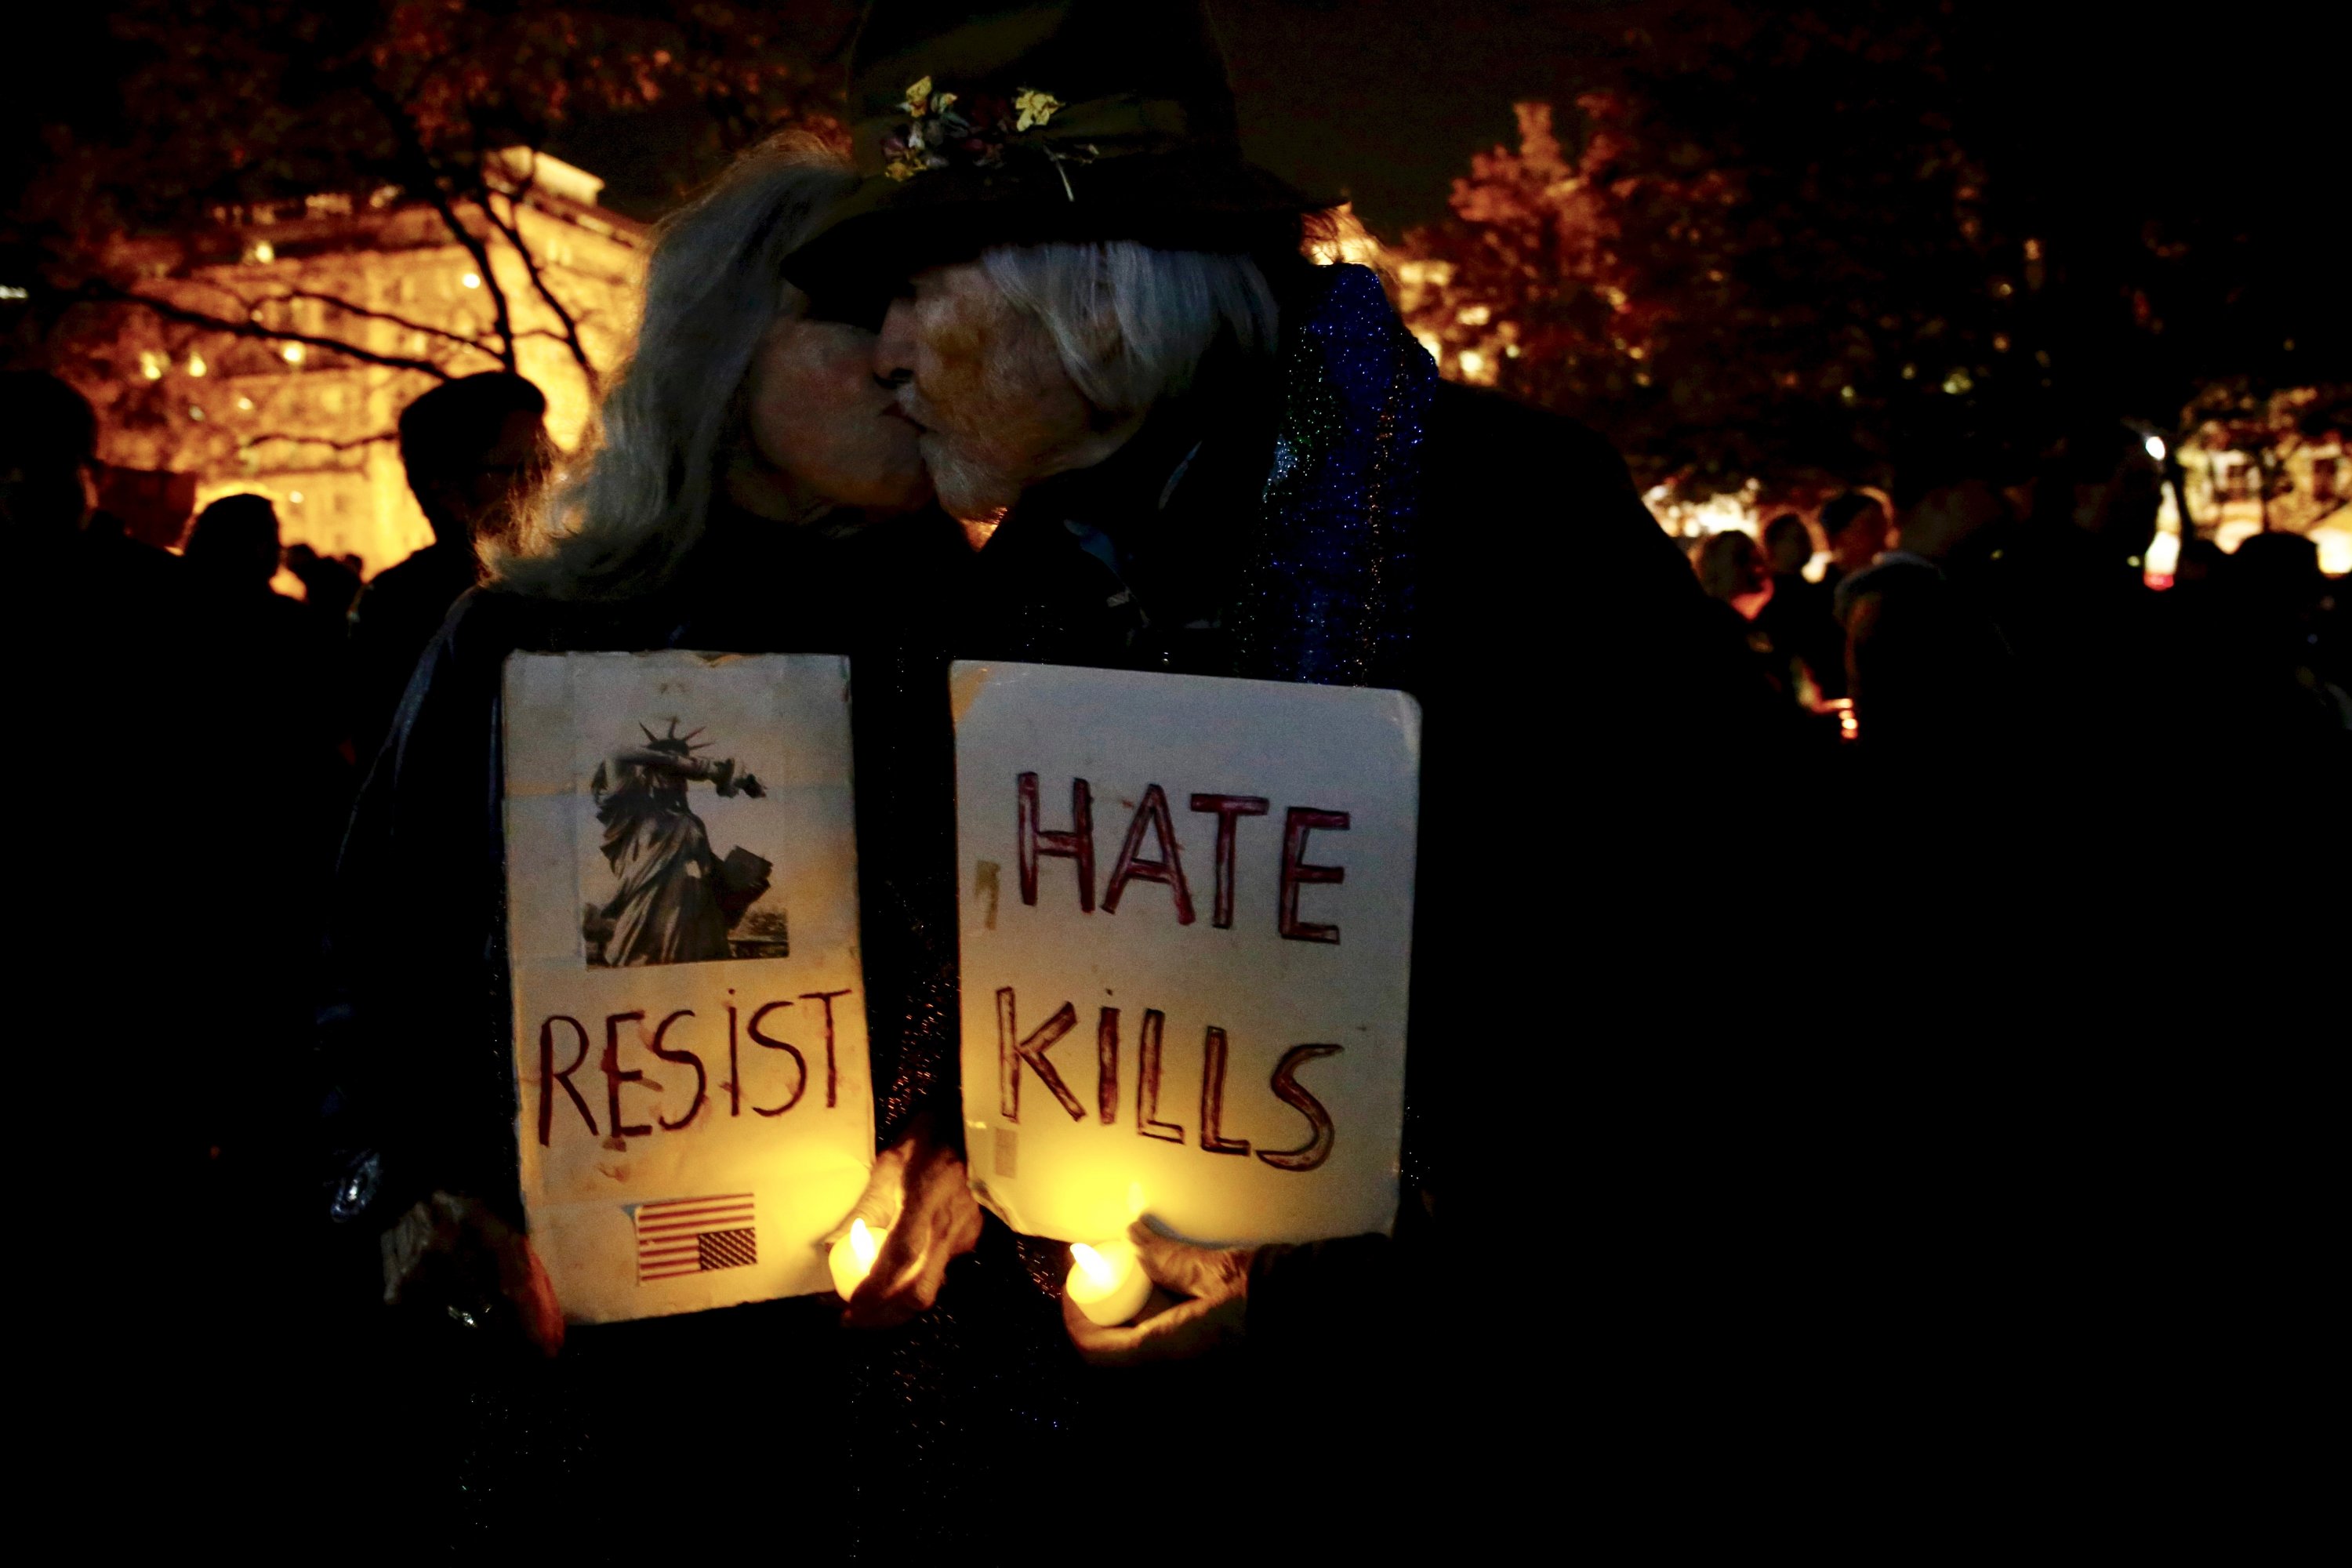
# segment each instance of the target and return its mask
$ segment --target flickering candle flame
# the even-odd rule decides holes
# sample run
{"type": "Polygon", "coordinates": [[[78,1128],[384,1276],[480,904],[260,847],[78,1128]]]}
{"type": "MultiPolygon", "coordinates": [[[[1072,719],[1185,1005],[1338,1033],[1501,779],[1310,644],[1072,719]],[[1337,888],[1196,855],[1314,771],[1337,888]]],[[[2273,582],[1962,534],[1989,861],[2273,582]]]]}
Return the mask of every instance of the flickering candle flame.
{"type": "Polygon", "coordinates": [[[1078,1242],[1071,1247],[1074,1262],[1097,1290],[1107,1290],[1115,1282],[1117,1276],[1111,1265],[1091,1246],[1078,1242]]]}
{"type": "Polygon", "coordinates": [[[828,1263],[836,1293],[846,1300],[869,1275],[879,1251],[880,1242],[861,1216],[853,1220],[848,1233],[835,1243],[829,1255],[828,1263]]]}
{"type": "Polygon", "coordinates": [[[1140,1312],[1150,1295],[1152,1284],[1133,1246],[1122,1241],[1091,1245],[1075,1242],[1071,1247],[1073,1265],[1066,1287],[1070,1300],[1089,1321],[1104,1327],[1127,1323],[1140,1312]]]}

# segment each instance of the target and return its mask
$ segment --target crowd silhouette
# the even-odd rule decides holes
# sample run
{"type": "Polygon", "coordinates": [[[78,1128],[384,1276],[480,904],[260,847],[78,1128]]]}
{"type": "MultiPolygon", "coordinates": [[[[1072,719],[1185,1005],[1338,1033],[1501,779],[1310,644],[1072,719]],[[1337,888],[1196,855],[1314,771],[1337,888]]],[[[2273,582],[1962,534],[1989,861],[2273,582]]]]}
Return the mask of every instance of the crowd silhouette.
{"type": "MultiPolygon", "coordinates": [[[[1932,797],[1944,824],[2014,824],[2021,803],[2064,789],[2095,795],[2114,821],[2146,835],[2183,795],[2286,805],[2276,841],[2326,835],[2316,813],[2352,760],[2352,634],[2340,582],[2323,574],[2311,539],[2264,531],[2226,554],[2209,538],[2186,539],[2168,592],[2144,578],[2167,478],[2162,443],[2124,419],[2098,419],[2035,444],[1933,429],[1893,456],[1891,483],[1833,494],[1811,516],[1778,512],[1754,535],[1731,528],[1686,541],[1700,586],[1785,720],[1778,762],[1816,791],[1827,837],[1906,815],[1903,803],[1932,797]]],[[[184,799],[203,801],[205,829],[238,844],[240,873],[207,894],[213,913],[178,925],[174,944],[189,970],[239,969],[240,1007],[299,1064],[333,997],[315,965],[336,847],[351,805],[422,652],[551,465],[542,395],[523,378],[498,372],[451,381],[413,402],[400,419],[401,453],[435,542],[362,584],[357,562],[284,544],[270,500],[234,494],[204,508],[176,554],[129,537],[98,510],[98,424],[86,400],[57,378],[22,370],[5,374],[8,519],[78,665],[68,680],[73,722],[127,750],[144,739],[192,762],[178,770],[184,799]],[[281,565],[302,584],[299,600],[270,586],[281,565]]],[[[118,842],[120,886],[151,881],[154,867],[118,842]]],[[[286,1156],[302,1131],[245,1129],[286,1156]]],[[[190,1137],[211,1151],[232,1133],[190,1137]]]]}
{"type": "MultiPolygon", "coordinates": [[[[365,1179],[340,1163],[331,1044],[347,1012],[322,950],[338,842],[420,658],[550,465],[541,396],[503,373],[456,380],[416,400],[400,420],[401,452],[435,542],[362,584],[357,563],[284,542],[268,499],[236,494],[205,506],[177,554],[130,539],[95,512],[98,426],[88,403],[53,376],[13,371],[0,383],[8,528],[31,564],[50,646],[67,652],[60,704],[90,800],[121,805],[36,847],[80,929],[52,1026],[79,1029],[68,1001],[123,991],[122,966],[142,966],[140,994],[171,999],[118,1025],[168,1040],[178,1019],[199,1019],[162,1092],[149,1085],[124,1111],[142,1158],[100,1174],[113,1195],[152,1211],[176,1280],[173,1332],[157,1336],[130,1309],[152,1285],[125,1267],[96,1331],[120,1331],[128,1376],[184,1394],[191,1409],[249,1395],[250,1365],[268,1356],[292,1386],[382,1347],[374,1238],[340,1236],[322,1221],[321,1183],[365,1179]],[[272,589],[281,564],[302,584],[299,600],[272,589]]],[[[1770,804],[1769,888],[1784,920],[1838,923],[1804,938],[1822,976],[1870,981],[1875,947],[1837,938],[1848,916],[1921,932],[1931,917],[1965,924],[1951,889],[2000,883],[2023,906],[2035,856],[2101,876],[2147,853],[2166,856],[2181,886],[2216,887],[2165,832],[2184,798],[2231,828],[2236,857],[2272,894],[2305,875],[2298,848],[2328,833],[2352,753],[2352,642],[2341,593],[2304,536],[2264,532],[2226,554],[2204,538],[2186,541],[2168,592],[2144,581],[2167,470],[2147,436],[2122,420],[2091,420],[2033,449],[1936,431],[1895,455],[1888,484],[1690,542],[1714,635],[1738,642],[1779,726],[1755,754],[1770,777],[1721,782],[1770,804]],[[1956,879],[1958,862],[2008,837],[2029,847],[1956,879]]],[[[1951,988],[1979,962],[1944,954],[1927,984],[1951,988]]],[[[2099,950],[2128,958],[2160,935],[2136,926],[2099,950]]],[[[2014,941],[2034,918],[2021,909],[1978,928],[2014,941]]],[[[1883,968],[1886,996],[1918,972],[1883,968]]]]}

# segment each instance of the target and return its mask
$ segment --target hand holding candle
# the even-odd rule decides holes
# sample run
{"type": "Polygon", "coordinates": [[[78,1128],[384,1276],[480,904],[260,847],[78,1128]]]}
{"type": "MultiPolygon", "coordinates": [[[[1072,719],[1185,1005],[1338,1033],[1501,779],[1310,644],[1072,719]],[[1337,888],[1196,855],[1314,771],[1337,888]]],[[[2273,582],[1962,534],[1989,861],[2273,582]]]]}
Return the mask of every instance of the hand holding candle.
{"type": "Polygon", "coordinates": [[[845,1300],[849,1300],[870,1273],[879,1250],[879,1244],[863,1218],[854,1218],[849,1230],[831,1248],[828,1262],[835,1290],[845,1300]]]}
{"type": "Polygon", "coordinates": [[[1142,1310],[1153,1286],[1132,1245],[1123,1241],[1104,1242],[1098,1247],[1078,1242],[1071,1247],[1073,1264],[1066,1286],[1070,1300],[1089,1321],[1107,1328],[1129,1322],[1142,1310]]]}
{"type": "Polygon", "coordinates": [[[854,1329],[886,1329],[903,1324],[931,1307],[942,1288],[949,1261],[975,1247],[982,1229],[981,1216],[959,1154],[932,1136],[930,1117],[918,1115],[905,1134],[878,1156],[868,1185],[828,1257],[833,1283],[846,1303],[843,1321],[854,1329]]]}
{"type": "Polygon", "coordinates": [[[1249,1272],[1255,1251],[1195,1247],[1160,1236],[1140,1221],[1129,1227],[1126,1244],[1073,1245],[1074,1265],[1064,1297],[1065,1327],[1084,1359],[1096,1365],[1116,1365],[1188,1359],[1240,1341],[1245,1326],[1249,1272]],[[1129,1326],[1113,1312],[1141,1310],[1154,1284],[1190,1298],[1129,1326]],[[1133,1307],[1118,1298],[1132,1292],[1133,1307]]]}

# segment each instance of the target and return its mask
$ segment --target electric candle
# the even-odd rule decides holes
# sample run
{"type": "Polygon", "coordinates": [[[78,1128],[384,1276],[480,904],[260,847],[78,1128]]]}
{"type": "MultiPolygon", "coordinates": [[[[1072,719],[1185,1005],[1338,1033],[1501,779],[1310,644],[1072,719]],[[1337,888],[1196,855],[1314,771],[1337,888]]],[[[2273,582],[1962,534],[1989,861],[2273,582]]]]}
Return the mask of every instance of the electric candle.
{"type": "Polygon", "coordinates": [[[1071,1247],[1073,1265],[1066,1284],[1070,1300],[1089,1321],[1103,1327],[1127,1323],[1140,1312],[1150,1294],[1151,1283],[1131,1243],[1106,1242],[1099,1247],[1076,1242],[1071,1247]]]}
{"type": "Polygon", "coordinates": [[[833,1283],[837,1294],[846,1300],[868,1276],[879,1250],[879,1241],[869,1229],[863,1218],[853,1219],[850,1229],[830,1250],[828,1260],[833,1283]]]}

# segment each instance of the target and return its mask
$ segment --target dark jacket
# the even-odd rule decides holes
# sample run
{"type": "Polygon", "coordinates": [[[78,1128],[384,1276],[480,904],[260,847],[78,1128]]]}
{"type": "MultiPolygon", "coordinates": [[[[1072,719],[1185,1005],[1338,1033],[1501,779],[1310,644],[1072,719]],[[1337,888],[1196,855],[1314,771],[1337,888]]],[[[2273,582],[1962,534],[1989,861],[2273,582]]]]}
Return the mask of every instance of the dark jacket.
{"type": "MultiPolygon", "coordinates": [[[[1436,1187],[1483,1189],[1498,1158],[1528,1154],[1502,1107],[1535,1100],[1553,1118],[1639,1114],[1609,1084],[1643,1079],[1648,1068],[1609,1041],[1612,1022],[1647,1007],[1675,979],[1649,922],[1675,919],[1705,874],[1687,845],[1687,815],[1732,778],[1769,792],[1787,715],[1634,490],[1623,463],[1603,440],[1573,422],[1479,391],[1443,384],[1428,415],[1413,545],[1392,563],[1410,571],[1391,658],[1368,682],[1408,689],[1423,706],[1422,843],[1418,853],[1403,1229],[1426,1220],[1436,1187]]],[[[976,602],[987,610],[963,635],[974,657],[1277,679],[1233,634],[1250,616],[1252,528],[1271,457],[1274,409],[1244,378],[1166,407],[1109,463],[1033,489],[981,552],[976,602]]],[[[1328,1267],[1270,1255],[1261,1266],[1282,1276],[1280,1290],[1253,1300],[1253,1330],[1290,1324],[1326,1339],[1336,1323],[1376,1330],[1359,1300],[1381,1268],[1355,1255],[1375,1241],[1327,1245],[1328,1267]]],[[[1684,998],[1656,1022],[1697,1029],[1705,1009],[1684,998]]]]}
{"type": "Polygon", "coordinates": [[[855,684],[854,754],[860,822],[888,824],[860,858],[866,959],[879,994],[869,989],[870,1029],[886,1133],[904,1121],[936,1073],[898,1068],[909,1019],[931,1019],[953,963],[951,763],[943,720],[947,625],[970,554],[956,525],[935,514],[880,525],[849,540],[822,540],[735,512],[719,515],[668,590],[650,599],[615,605],[560,605],[481,589],[462,598],[425,652],[357,803],[339,868],[334,947],[352,1023],[335,1055],[336,1078],[356,1121],[340,1141],[384,1155],[387,1204],[440,1187],[470,1193],[515,1212],[515,1089],[508,1034],[499,690],[509,652],[675,647],[732,652],[827,651],[850,655],[855,684]]]}

